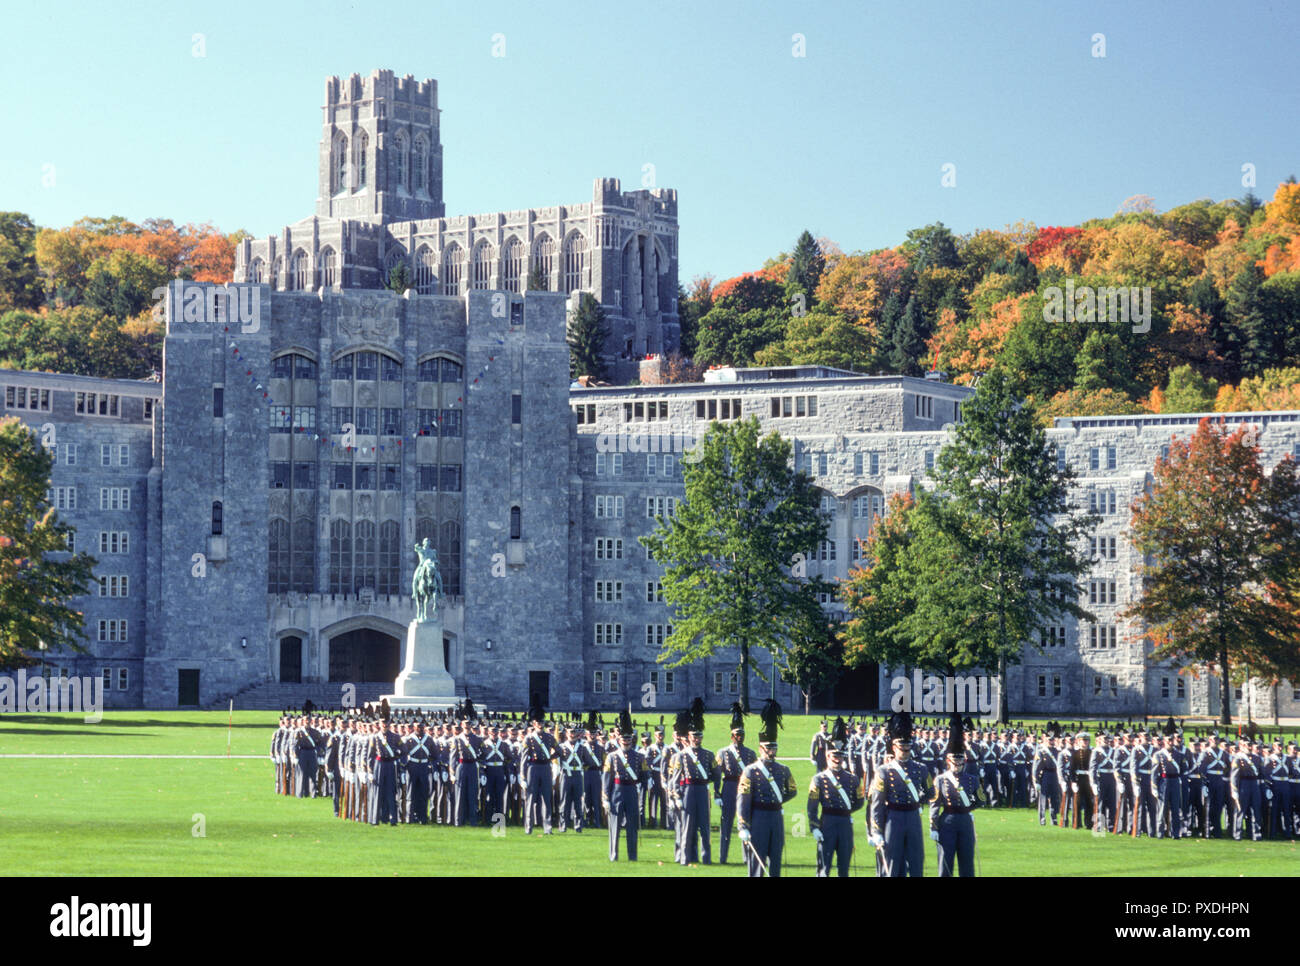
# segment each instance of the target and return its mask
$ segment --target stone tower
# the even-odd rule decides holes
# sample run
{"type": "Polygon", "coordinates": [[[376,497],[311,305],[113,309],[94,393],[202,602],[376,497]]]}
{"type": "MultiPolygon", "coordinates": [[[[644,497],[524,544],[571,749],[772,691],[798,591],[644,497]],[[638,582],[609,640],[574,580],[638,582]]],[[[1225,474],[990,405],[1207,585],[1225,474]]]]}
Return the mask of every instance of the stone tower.
{"type": "Polygon", "coordinates": [[[357,73],[347,78],[330,77],[326,83],[322,138],[320,143],[317,212],[320,216],[382,223],[439,218],[445,215],[442,191],[442,154],[436,80],[416,81],[411,74],[399,79],[389,70],[376,70],[364,79],[357,73]]]}

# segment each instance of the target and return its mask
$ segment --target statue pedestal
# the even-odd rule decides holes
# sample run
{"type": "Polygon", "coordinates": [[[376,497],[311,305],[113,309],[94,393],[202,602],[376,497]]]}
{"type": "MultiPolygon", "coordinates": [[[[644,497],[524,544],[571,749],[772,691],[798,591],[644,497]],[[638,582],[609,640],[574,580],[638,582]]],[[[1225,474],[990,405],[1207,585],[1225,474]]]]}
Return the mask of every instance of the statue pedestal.
{"type": "Polygon", "coordinates": [[[408,626],[404,667],[395,682],[395,694],[383,696],[391,708],[407,709],[419,707],[424,710],[439,710],[451,708],[457,701],[455,681],[445,667],[442,623],[440,615],[422,623],[413,620],[408,626]]]}

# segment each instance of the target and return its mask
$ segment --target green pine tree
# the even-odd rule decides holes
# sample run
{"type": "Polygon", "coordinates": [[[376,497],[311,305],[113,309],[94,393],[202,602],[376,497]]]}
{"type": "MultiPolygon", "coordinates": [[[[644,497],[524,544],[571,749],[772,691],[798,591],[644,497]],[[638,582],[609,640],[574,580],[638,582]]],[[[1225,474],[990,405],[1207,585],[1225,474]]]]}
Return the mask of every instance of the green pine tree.
{"type": "Polygon", "coordinates": [[[570,351],[571,377],[588,376],[594,379],[603,379],[605,370],[602,352],[610,333],[602,305],[589,293],[581,293],[577,309],[571,315],[568,326],[567,343],[570,351]]]}
{"type": "Polygon", "coordinates": [[[387,289],[401,293],[405,292],[412,287],[412,279],[405,260],[400,260],[389,271],[385,285],[387,289]]]}
{"type": "Polygon", "coordinates": [[[787,276],[787,286],[794,285],[806,295],[805,310],[812,306],[817,285],[825,268],[825,259],[817,242],[806,229],[801,234],[796,242],[787,276]]]}

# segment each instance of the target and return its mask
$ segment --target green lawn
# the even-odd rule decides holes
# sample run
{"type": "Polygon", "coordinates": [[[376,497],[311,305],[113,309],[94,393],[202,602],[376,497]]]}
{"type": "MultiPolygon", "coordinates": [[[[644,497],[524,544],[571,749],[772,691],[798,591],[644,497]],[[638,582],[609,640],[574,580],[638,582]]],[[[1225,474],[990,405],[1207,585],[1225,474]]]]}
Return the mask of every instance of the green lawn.
{"type": "MultiPolygon", "coordinates": [[[[273,794],[273,765],[266,759],[65,759],[0,758],[0,875],[157,875],[306,874],[595,875],[628,874],[633,866],[608,863],[605,832],[528,837],[514,826],[497,838],[487,829],[425,827],[377,828],[334,820],[328,801],[289,799],[273,794]],[[205,835],[192,834],[200,822],[205,835]]],[[[1028,809],[976,813],[981,875],[1162,876],[1291,875],[1297,868],[1297,846],[1290,842],[1168,841],[1106,837],[1040,826],[1028,809]]],[[[102,723],[88,726],[78,715],[0,716],[0,754],[97,755],[225,755],[227,736],[226,712],[107,712],[102,723]]],[[[670,833],[644,831],[638,874],[682,876],[742,874],[737,865],[684,869],[673,864],[670,833]]],[[[232,754],[265,756],[277,715],[266,712],[235,714],[232,754]]],[[[782,749],[802,787],[812,772],[804,755],[818,719],[789,716],[782,749]]],[[[787,838],[787,874],[810,875],[814,872],[814,842],[793,825],[787,838]]],[[[726,718],[710,715],[706,743],[716,748],[726,742],[726,718]]],[[[857,863],[859,873],[868,874],[874,865],[862,836],[857,863]]],[[[802,797],[786,808],[789,821],[802,813],[802,797]]],[[[927,872],[935,872],[933,850],[927,853],[927,872]]],[[[861,836],[860,812],[854,823],[861,836]]]]}

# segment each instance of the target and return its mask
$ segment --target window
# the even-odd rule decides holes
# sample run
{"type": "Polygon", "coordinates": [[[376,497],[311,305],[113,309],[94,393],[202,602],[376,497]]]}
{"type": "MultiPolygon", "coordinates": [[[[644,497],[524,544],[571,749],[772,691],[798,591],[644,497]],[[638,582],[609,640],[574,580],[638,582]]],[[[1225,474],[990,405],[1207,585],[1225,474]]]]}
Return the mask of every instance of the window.
{"type": "Polygon", "coordinates": [[[622,476],[623,453],[596,453],[596,476],[622,476]]]}
{"type": "MultiPolygon", "coordinates": [[[[76,488],[72,486],[61,486],[47,489],[46,494],[46,500],[49,505],[57,510],[67,510],[76,509],[76,488]]],[[[103,503],[102,495],[105,491],[101,489],[101,504],[103,503]]],[[[101,505],[101,510],[107,507],[101,505]]]]}
{"type": "Polygon", "coordinates": [[[597,538],[595,542],[595,560],[623,560],[623,540],[619,538],[597,538]]]}
{"type": "Polygon", "coordinates": [[[380,356],[380,362],[381,380],[388,382],[400,382],[402,379],[402,366],[400,362],[388,356],[380,356]]]}
{"type": "Polygon", "coordinates": [[[828,455],[824,453],[820,454],[817,454],[818,475],[823,476],[828,475],[828,455]]]}
{"type": "Polygon", "coordinates": [[[1114,535],[1109,537],[1103,536],[1091,538],[1091,556],[1095,559],[1117,559],[1117,539],[1114,535]]]}
{"type": "Polygon", "coordinates": [[[100,510],[130,510],[130,488],[112,488],[100,488],[100,510]]]}
{"type": "Polygon", "coordinates": [[[308,291],[311,287],[310,258],[304,250],[299,250],[292,257],[290,263],[290,270],[289,289],[297,291],[308,291]]]}
{"type": "Polygon", "coordinates": [[[461,284],[464,260],[463,251],[457,243],[451,242],[443,252],[442,267],[441,294],[445,296],[460,296],[461,292],[461,284]]]}
{"type": "Polygon", "coordinates": [[[462,488],[462,469],[460,465],[450,464],[441,464],[439,468],[439,489],[443,492],[460,492],[462,488]]]}
{"type": "Polygon", "coordinates": [[[935,454],[933,450],[926,450],[924,453],[924,459],[925,471],[929,472],[933,471],[935,463],[935,454]]]}
{"type": "Polygon", "coordinates": [[[862,538],[852,537],[851,558],[854,563],[860,563],[869,559],[869,554],[865,543],[862,538]]]}
{"type": "Polygon", "coordinates": [[[378,353],[367,351],[354,353],[356,366],[355,379],[372,381],[378,379],[378,363],[379,357],[378,353]]]}
{"type": "Polygon", "coordinates": [[[290,463],[286,461],[275,461],[270,464],[270,488],[277,489],[282,489],[289,488],[291,484],[290,463]]]}
{"type": "Polygon", "coordinates": [[[331,407],[331,419],[330,432],[334,434],[341,434],[347,431],[345,427],[351,424],[353,429],[355,429],[353,411],[353,407],[336,407],[331,407]]]}
{"type": "Polygon", "coordinates": [[[384,491],[400,491],[401,487],[400,464],[390,463],[380,465],[380,488],[384,491]]]}
{"type": "Polygon", "coordinates": [[[1094,696],[1099,697],[1102,692],[1102,678],[1099,676],[1093,676],[1093,682],[1094,696]]]}
{"type": "Polygon", "coordinates": [[[1181,700],[1186,698],[1186,680],[1180,676],[1176,680],[1176,697],[1181,700]]]}
{"type": "Polygon", "coordinates": [[[380,412],[380,434],[387,436],[403,436],[401,428],[401,410],[397,408],[382,408],[380,412]]]}
{"type": "Polygon", "coordinates": [[[434,288],[435,284],[435,259],[433,253],[427,245],[421,245],[415,255],[415,286],[418,295],[430,295],[435,294],[434,288]]]}
{"type": "Polygon", "coordinates": [[[577,421],[580,425],[585,423],[593,425],[596,421],[596,408],[594,404],[582,404],[575,407],[575,411],[577,414],[577,421]]]}
{"type": "Polygon", "coordinates": [[[879,495],[861,495],[852,500],[852,514],[854,519],[871,519],[880,515],[883,508],[883,497],[879,495]]]}
{"type": "Polygon", "coordinates": [[[99,532],[99,554],[125,554],[129,552],[129,533],[124,531],[115,531],[111,532],[99,532]]]}
{"type": "Polygon", "coordinates": [[[337,283],[337,269],[338,261],[332,248],[327,247],[321,250],[318,257],[321,271],[321,285],[326,288],[333,288],[337,283]]]}
{"type": "Polygon", "coordinates": [[[646,586],[646,601],[650,603],[662,603],[664,599],[663,596],[663,587],[661,581],[647,581],[646,586]]]}
{"type": "Polygon", "coordinates": [[[1104,469],[1113,470],[1117,467],[1117,448],[1113,447],[1095,447],[1090,449],[1089,458],[1089,469],[1094,470],[1104,469]]]}
{"type": "Polygon", "coordinates": [[[125,643],[128,639],[128,624],[127,620],[108,619],[110,620],[98,620],[98,638],[99,642],[116,643],[125,643]]]}
{"type": "Polygon", "coordinates": [[[99,588],[98,597],[124,598],[129,596],[128,584],[129,580],[128,575],[106,575],[98,578],[99,588]]]}
{"type": "Polygon", "coordinates": [[[733,695],[738,693],[739,677],[739,672],[729,672],[727,678],[727,687],[728,693],[733,695]]]}
{"type": "Polygon", "coordinates": [[[213,501],[211,509],[211,534],[215,536],[219,536],[223,534],[223,505],[221,501],[213,501]]]}
{"type": "Polygon", "coordinates": [[[1117,600],[1117,581],[1091,580],[1089,584],[1089,604],[1094,605],[1116,604],[1117,600]]]}
{"type": "Polygon", "coordinates": [[[864,454],[859,452],[853,454],[853,469],[854,475],[859,476],[863,475],[864,467],[864,454]]]}
{"type": "MultiPolygon", "coordinates": [[[[521,508],[517,505],[510,508],[510,539],[515,540],[521,539],[521,508]]],[[[620,586],[620,600],[621,598],[621,584],[620,586]]]]}
{"type": "Polygon", "coordinates": [[[293,487],[303,489],[311,489],[315,487],[315,462],[298,462],[293,464],[293,487]]]}
{"type": "Polygon", "coordinates": [[[5,400],[7,408],[26,409],[44,411],[50,411],[50,390],[22,387],[6,386],[5,391],[5,400]]]}
{"type": "Polygon", "coordinates": [[[608,671],[608,691],[612,694],[619,693],[620,689],[619,680],[619,672],[615,670],[608,671]]]}
{"type": "Polygon", "coordinates": [[[522,397],[520,393],[513,393],[511,399],[511,421],[513,425],[520,425],[522,422],[522,397]]]}
{"type": "Polygon", "coordinates": [[[1040,645],[1045,648],[1053,648],[1065,645],[1065,627],[1059,625],[1039,629],[1040,640],[1040,645]]]}
{"type": "Polygon", "coordinates": [[[530,272],[530,276],[537,276],[540,289],[546,291],[551,290],[551,278],[554,266],[555,242],[549,235],[543,233],[534,240],[530,272]]]}
{"type": "Polygon", "coordinates": [[[354,140],[354,165],[357,173],[356,184],[358,188],[366,187],[367,182],[368,136],[366,132],[360,131],[354,140]]]}
{"type": "Polygon", "coordinates": [[[604,689],[604,671],[596,670],[593,675],[593,689],[594,693],[603,693],[604,689]]]}
{"type": "Polygon", "coordinates": [[[1113,649],[1117,647],[1117,627],[1112,624],[1091,624],[1089,628],[1090,647],[1094,649],[1113,649]]]}
{"type": "Polygon", "coordinates": [[[332,467],[332,476],[331,488],[337,490],[351,490],[353,481],[352,465],[347,463],[335,463],[332,467]]]}
{"type": "Polygon", "coordinates": [[[356,490],[372,490],[376,489],[376,467],[372,464],[357,464],[355,467],[355,481],[354,485],[356,490]]]}
{"type": "Polygon", "coordinates": [[[1064,473],[1067,468],[1067,448],[1065,444],[1058,444],[1054,445],[1057,469],[1058,473],[1064,473]]]}
{"type": "Polygon", "coordinates": [[[1162,676],[1161,680],[1160,695],[1161,698],[1166,699],[1170,697],[1170,682],[1168,676],[1162,676]]]}
{"type": "Polygon", "coordinates": [[[836,542],[832,540],[821,540],[818,549],[813,555],[813,559],[823,561],[836,561],[836,542]]]}
{"type": "Polygon", "coordinates": [[[290,581],[290,529],[288,521],[281,519],[273,519],[270,524],[268,544],[268,593],[283,593],[289,591],[290,581]]]}
{"type": "Polygon", "coordinates": [[[817,396],[779,397],[771,397],[771,416],[775,418],[813,416],[817,415],[817,396]]]}
{"type": "Polygon", "coordinates": [[[820,511],[833,519],[835,515],[836,506],[838,502],[831,494],[822,494],[820,502],[820,511]]]}
{"type": "Polygon", "coordinates": [[[378,426],[378,413],[374,407],[356,407],[355,412],[355,434],[369,436],[376,435],[378,426]]]}
{"type": "Polygon", "coordinates": [[[503,286],[507,291],[518,293],[522,291],[521,286],[523,255],[523,244],[518,238],[512,236],[507,242],[504,249],[502,269],[503,273],[503,286]]]}
{"type": "Polygon", "coordinates": [[[1037,692],[1039,697],[1046,697],[1047,693],[1047,680],[1046,675],[1040,674],[1037,678],[1037,692]]]}
{"type": "Polygon", "coordinates": [[[1053,674],[1053,697],[1060,697],[1062,692],[1061,678],[1059,674],[1053,674]]]}
{"type": "Polygon", "coordinates": [[[596,603],[622,603],[623,597],[623,585],[621,581],[614,581],[596,580],[595,585],[595,591],[594,598],[596,603]]]}
{"type": "Polygon", "coordinates": [[[410,158],[407,137],[403,131],[399,130],[394,134],[393,153],[396,159],[397,179],[395,187],[403,191],[409,191],[410,186],[409,175],[410,158]]]}
{"type": "Polygon", "coordinates": [[[102,672],[104,690],[108,690],[111,688],[113,680],[113,669],[105,667],[102,672]]]}
{"type": "Polygon", "coordinates": [[[411,160],[411,165],[414,177],[414,187],[417,192],[425,192],[427,187],[427,145],[423,136],[419,135],[415,137],[411,160]]]}
{"type": "Polygon", "coordinates": [[[621,645],[623,641],[623,628],[621,623],[595,623],[595,637],[594,644],[599,645],[621,645]]]}
{"type": "Polygon", "coordinates": [[[456,438],[462,435],[461,427],[462,411],[458,409],[442,409],[440,417],[440,436],[456,438]]]}
{"type": "Polygon", "coordinates": [[[118,668],[117,675],[117,690],[124,691],[128,689],[128,669],[123,667],[124,668],[118,668]]]}
{"type": "Polygon", "coordinates": [[[1117,502],[1115,490],[1095,490],[1090,493],[1090,512],[1099,515],[1111,515],[1117,512],[1117,502]]]}
{"type": "Polygon", "coordinates": [[[714,672],[713,677],[713,692],[716,694],[723,694],[723,681],[724,677],[723,672],[714,672]]]}
{"type": "Polygon", "coordinates": [[[624,500],[623,496],[605,495],[596,495],[596,519],[622,519],[624,515],[624,500]]]}
{"type": "Polygon", "coordinates": [[[64,461],[65,465],[77,465],[78,444],[74,443],[64,443],[64,461]]]}
{"type": "Polygon", "coordinates": [[[113,394],[78,392],[75,396],[75,410],[77,414],[115,417],[119,416],[120,396],[113,394]]]}
{"type": "Polygon", "coordinates": [[[916,417],[929,420],[933,420],[933,396],[917,395],[915,398],[915,413],[916,417]]]}
{"type": "Polygon", "coordinates": [[[670,517],[674,514],[678,499],[674,497],[647,497],[646,518],[670,517]]]}

